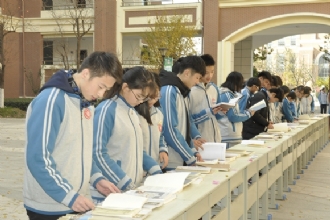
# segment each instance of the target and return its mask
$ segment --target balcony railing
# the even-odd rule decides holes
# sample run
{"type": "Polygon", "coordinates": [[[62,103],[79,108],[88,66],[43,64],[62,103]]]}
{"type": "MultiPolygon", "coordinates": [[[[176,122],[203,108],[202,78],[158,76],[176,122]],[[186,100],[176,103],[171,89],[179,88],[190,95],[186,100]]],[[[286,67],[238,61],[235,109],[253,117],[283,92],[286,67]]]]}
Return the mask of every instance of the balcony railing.
{"type": "Polygon", "coordinates": [[[95,6],[91,3],[86,3],[84,4],[77,4],[75,7],[73,4],[65,5],[56,5],[48,6],[46,5],[42,6],[42,10],[61,10],[76,9],[92,8],[95,6]]]}
{"type": "Polygon", "coordinates": [[[188,1],[172,0],[122,0],[122,4],[121,5],[122,7],[139,6],[147,6],[160,5],[177,4],[184,4],[195,3],[199,3],[203,1],[201,0],[192,0],[188,1]]]}

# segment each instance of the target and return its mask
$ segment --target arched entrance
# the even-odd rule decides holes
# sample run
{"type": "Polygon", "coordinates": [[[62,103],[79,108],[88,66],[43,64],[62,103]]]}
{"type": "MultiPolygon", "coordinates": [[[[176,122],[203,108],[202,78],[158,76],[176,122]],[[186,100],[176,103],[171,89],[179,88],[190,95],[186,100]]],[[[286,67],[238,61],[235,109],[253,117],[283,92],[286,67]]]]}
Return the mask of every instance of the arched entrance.
{"type": "Polygon", "coordinates": [[[217,72],[222,74],[217,74],[217,82],[220,83],[224,81],[229,72],[236,70],[242,72],[245,78],[250,77],[252,72],[252,51],[256,46],[260,46],[268,42],[287,36],[308,33],[326,33],[330,32],[330,15],[317,13],[309,13],[293,13],[274,16],[254,22],[241,28],[227,36],[222,40],[218,42],[218,61],[217,72]],[[268,32],[269,33],[263,37],[259,37],[264,33],[268,32]],[[312,24],[314,23],[313,28],[306,28],[312,24]],[[296,25],[294,29],[290,25],[296,25]],[[272,32],[275,34],[268,34],[272,32]]]}

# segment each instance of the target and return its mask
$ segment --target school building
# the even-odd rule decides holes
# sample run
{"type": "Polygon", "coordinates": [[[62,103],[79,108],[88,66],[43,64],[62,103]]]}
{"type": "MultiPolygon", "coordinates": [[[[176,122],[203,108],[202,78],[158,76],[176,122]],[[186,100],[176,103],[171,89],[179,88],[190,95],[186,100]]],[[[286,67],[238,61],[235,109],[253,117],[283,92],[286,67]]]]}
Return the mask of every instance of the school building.
{"type": "Polygon", "coordinates": [[[31,0],[1,0],[0,5],[3,19],[7,31],[4,37],[4,54],[5,60],[1,67],[5,70],[4,84],[5,98],[29,97],[34,96],[35,89],[49,78],[55,70],[69,66],[74,69],[77,58],[77,43],[80,43],[80,61],[94,50],[104,50],[117,53],[123,65],[141,65],[140,58],[142,42],[141,35],[151,25],[150,20],[159,14],[174,15],[186,15],[189,21],[186,25],[195,25],[202,39],[202,52],[211,54],[216,60],[217,77],[214,79],[218,84],[223,81],[228,73],[233,70],[240,71],[247,78],[251,76],[253,64],[253,49],[278,39],[288,36],[310,33],[330,33],[330,0],[294,0],[288,1],[278,0],[162,0],[31,0]],[[85,30],[82,30],[77,34],[70,18],[70,13],[79,11],[83,16],[85,30]],[[77,41],[77,35],[81,37],[81,41],[77,41]],[[81,32],[85,31],[83,37],[81,32]],[[73,6],[76,1],[77,5],[73,6]]]}

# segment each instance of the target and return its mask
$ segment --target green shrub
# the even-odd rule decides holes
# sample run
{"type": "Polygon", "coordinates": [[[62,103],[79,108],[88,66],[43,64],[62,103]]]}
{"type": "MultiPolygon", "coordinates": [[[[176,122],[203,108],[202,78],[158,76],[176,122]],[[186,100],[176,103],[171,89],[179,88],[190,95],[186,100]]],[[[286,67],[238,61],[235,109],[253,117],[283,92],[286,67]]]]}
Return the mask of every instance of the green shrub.
{"type": "Polygon", "coordinates": [[[17,108],[23,111],[26,111],[28,106],[33,99],[34,98],[6,98],[4,102],[4,105],[7,107],[17,108]]]}
{"type": "Polygon", "coordinates": [[[26,112],[21,110],[17,108],[7,107],[3,107],[5,108],[0,108],[0,118],[25,118],[26,114],[26,112]]]}

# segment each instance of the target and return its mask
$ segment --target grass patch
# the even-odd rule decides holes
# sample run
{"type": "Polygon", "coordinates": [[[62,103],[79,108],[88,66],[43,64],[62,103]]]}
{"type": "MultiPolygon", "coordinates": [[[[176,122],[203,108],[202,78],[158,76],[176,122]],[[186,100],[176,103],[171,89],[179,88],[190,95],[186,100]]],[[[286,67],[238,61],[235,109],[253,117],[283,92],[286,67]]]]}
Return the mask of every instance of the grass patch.
{"type": "Polygon", "coordinates": [[[26,114],[26,112],[17,108],[7,107],[3,107],[5,108],[0,108],[0,118],[25,118],[26,114]]]}

